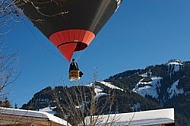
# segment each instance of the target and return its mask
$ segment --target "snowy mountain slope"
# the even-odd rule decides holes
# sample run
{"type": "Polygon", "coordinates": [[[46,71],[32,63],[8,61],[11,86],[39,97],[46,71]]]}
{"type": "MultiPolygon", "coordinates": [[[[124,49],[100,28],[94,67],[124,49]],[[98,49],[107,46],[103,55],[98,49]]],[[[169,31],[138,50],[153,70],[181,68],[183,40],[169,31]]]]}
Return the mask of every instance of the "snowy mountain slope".
{"type": "MultiPolygon", "coordinates": [[[[162,87],[162,83],[161,82],[163,79],[163,77],[159,76],[154,76],[150,68],[149,71],[146,72],[138,75],[142,77],[138,82],[132,90],[132,91],[137,93],[144,97],[149,96],[158,100],[159,101],[165,101],[167,99],[171,99],[173,97],[178,95],[179,94],[183,94],[184,92],[184,90],[178,88],[179,79],[171,84],[168,88],[167,87],[166,93],[162,99],[158,99],[160,98],[160,91],[162,87]],[[168,95],[168,96],[166,99],[165,96],[168,95]]],[[[166,66],[168,70],[168,74],[170,75],[170,79],[171,78],[173,74],[177,72],[183,68],[183,64],[180,60],[174,59],[170,60],[164,65],[166,66]]]]}
{"type": "Polygon", "coordinates": [[[177,94],[183,94],[184,92],[183,88],[180,88],[179,90],[178,86],[179,80],[178,80],[174,82],[171,86],[167,88],[167,91],[169,95],[170,100],[172,97],[179,95],[177,94]]]}
{"type": "Polygon", "coordinates": [[[161,84],[160,83],[160,79],[161,81],[162,77],[153,77],[155,76],[151,77],[151,81],[145,82],[143,82],[144,78],[139,81],[136,85],[134,89],[133,87],[133,91],[139,94],[144,97],[147,95],[152,96],[152,98],[154,98],[158,99],[160,88],[161,84]]]}

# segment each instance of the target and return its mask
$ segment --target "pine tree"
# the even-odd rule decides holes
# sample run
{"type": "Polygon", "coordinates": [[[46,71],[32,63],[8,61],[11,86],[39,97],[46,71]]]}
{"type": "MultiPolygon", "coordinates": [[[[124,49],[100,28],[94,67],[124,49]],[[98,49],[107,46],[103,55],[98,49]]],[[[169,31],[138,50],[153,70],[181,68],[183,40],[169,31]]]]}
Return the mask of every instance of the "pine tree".
{"type": "Polygon", "coordinates": [[[11,105],[7,97],[6,96],[3,107],[10,108],[11,106],[11,105]]]}
{"type": "Polygon", "coordinates": [[[18,106],[15,102],[15,107],[13,108],[18,109],[18,106]]]}

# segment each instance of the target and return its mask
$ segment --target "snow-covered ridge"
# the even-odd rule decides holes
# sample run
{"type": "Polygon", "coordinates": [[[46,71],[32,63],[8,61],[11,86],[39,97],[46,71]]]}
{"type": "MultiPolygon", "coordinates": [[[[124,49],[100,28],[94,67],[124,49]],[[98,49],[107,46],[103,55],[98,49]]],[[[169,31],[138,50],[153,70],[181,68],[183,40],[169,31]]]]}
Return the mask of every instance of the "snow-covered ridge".
{"type": "Polygon", "coordinates": [[[172,60],[169,60],[167,64],[170,65],[170,64],[173,65],[171,64],[179,65],[183,65],[183,62],[179,60],[175,59],[170,59],[172,60]]]}
{"type": "Polygon", "coordinates": [[[124,90],[114,85],[109,82],[101,81],[96,81],[112,89],[116,89],[119,90],[124,91],[124,90]]]}
{"type": "Polygon", "coordinates": [[[170,59],[166,65],[168,66],[168,71],[170,75],[170,76],[175,72],[179,71],[182,67],[183,66],[183,62],[179,60],[175,59],[171,59],[171,61],[170,59]]]}

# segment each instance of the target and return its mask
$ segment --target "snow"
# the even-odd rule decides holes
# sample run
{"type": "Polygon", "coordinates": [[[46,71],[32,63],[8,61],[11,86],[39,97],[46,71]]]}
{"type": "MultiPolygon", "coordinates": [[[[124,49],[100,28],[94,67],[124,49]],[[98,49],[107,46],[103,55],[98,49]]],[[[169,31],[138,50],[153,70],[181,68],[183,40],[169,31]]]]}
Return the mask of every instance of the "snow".
{"type": "Polygon", "coordinates": [[[152,76],[151,68],[148,72],[138,75],[141,76],[145,78],[146,77],[152,76]]]}
{"type": "Polygon", "coordinates": [[[167,91],[169,95],[170,100],[173,96],[177,96],[179,94],[183,94],[184,92],[184,90],[183,89],[179,89],[177,88],[178,86],[179,80],[178,80],[172,84],[171,87],[168,88],[167,91]]]}
{"type": "Polygon", "coordinates": [[[144,73],[142,74],[139,75],[143,77],[148,77],[147,73],[144,73]]]}
{"type": "Polygon", "coordinates": [[[101,97],[101,96],[105,96],[109,94],[105,93],[102,92],[102,93],[95,94],[97,95],[93,98],[97,99],[101,97]]]}
{"type": "Polygon", "coordinates": [[[88,103],[89,105],[89,102],[83,102],[81,105],[77,106],[75,106],[75,108],[83,112],[85,111],[85,107],[88,103]]]}
{"type": "Polygon", "coordinates": [[[109,94],[103,92],[104,89],[99,86],[95,85],[92,83],[89,84],[85,86],[94,87],[94,91],[96,95],[93,97],[96,99],[100,98],[101,96],[105,96],[109,94]]]}
{"type": "Polygon", "coordinates": [[[94,98],[97,99],[101,97],[101,96],[105,96],[109,94],[103,92],[104,89],[99,86],[95,86],[95,90],[94,88],[95,94],[96,94],[94,98]]]}
{"type": "Polygon", "coordinates": [[[104,89],[99,86],[95,86],[95,93],[101,93],[104,89]]]}
{"type": "Polygon", "coordinates": [[[158,90],[160,87],[161,86],[160,81],[162,78],[163,77],[153,77],[155,76],[151,77],[151,81],[147,82],[143,82],[144,78],[139,81],[136,85],[134,89],[133,87],[133,91],[139,94],[144,97],[147,95],[152,96],[152,98],[158,98],[158,96],[159,90],[158,90]]]}

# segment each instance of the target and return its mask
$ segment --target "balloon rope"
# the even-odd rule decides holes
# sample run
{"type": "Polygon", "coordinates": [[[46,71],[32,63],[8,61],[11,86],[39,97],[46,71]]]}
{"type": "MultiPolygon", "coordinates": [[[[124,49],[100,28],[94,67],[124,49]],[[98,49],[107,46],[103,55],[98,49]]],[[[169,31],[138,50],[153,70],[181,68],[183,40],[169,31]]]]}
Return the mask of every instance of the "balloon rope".
{"type": "Polygon", "coordinates": [[[62,57],[57,54],[49,48],[48,47],[48,46],[44,44],[44,43],[41,39],[40,40],[38,36],[37,38],[37,36],[29,27],[26,23],[27,22],[23,21],[25,25],[27,28],[36,39],[42,46],[53,54],[57,57],[61,59],[64,59],[62,57]]]}
{"type": "Polygon", "coordinates": [[[76,52],[76,58],[75,58],[77,62],[79,61],[83,53],[83,51],[79,51],[81,52],[76,52]]]}

